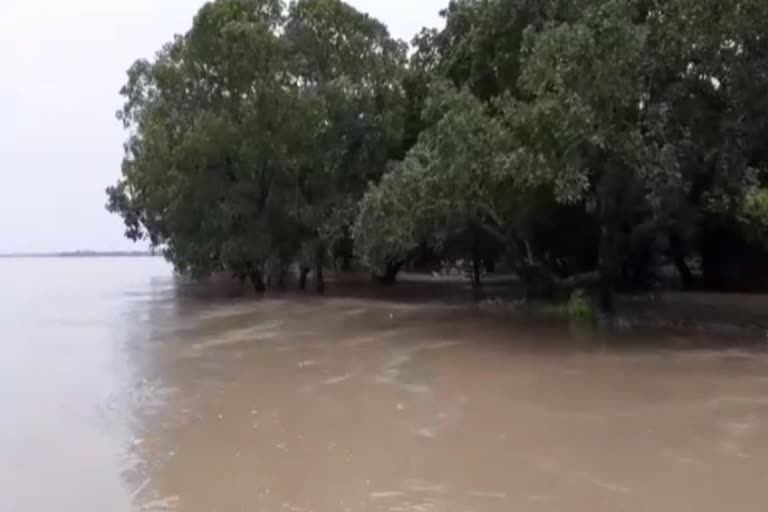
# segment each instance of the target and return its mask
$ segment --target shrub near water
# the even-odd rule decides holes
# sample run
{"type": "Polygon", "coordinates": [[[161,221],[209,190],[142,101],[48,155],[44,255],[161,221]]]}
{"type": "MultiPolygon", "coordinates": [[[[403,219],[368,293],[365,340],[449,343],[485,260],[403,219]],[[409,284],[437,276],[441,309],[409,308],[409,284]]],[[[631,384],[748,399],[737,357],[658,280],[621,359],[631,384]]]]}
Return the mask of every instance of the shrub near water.
{"type": "Polygon", "coordinates": [[[595,318],[595,309],[591,298],[582,290],[575,290],[570,297],[567,308],[568,315],[571,320],[582,322],[592,322],[595,318]]]}

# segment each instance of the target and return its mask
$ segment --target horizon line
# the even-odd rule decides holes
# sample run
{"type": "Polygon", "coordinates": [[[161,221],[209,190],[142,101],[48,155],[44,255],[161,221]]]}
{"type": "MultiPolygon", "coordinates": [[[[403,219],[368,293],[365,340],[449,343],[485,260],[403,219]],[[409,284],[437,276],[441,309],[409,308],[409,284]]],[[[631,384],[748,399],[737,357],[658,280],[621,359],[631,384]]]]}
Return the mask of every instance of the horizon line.
{"type": "Polygon", "coordinates": [[[22,251],[0,252],[0,258],[17,258],[70,257],[87,257],[110,256],[160,256],[162,251],[154,251],[149,249],[141,250],[102,250],[82,249],[80,250],[40,251],[22,251]]]}

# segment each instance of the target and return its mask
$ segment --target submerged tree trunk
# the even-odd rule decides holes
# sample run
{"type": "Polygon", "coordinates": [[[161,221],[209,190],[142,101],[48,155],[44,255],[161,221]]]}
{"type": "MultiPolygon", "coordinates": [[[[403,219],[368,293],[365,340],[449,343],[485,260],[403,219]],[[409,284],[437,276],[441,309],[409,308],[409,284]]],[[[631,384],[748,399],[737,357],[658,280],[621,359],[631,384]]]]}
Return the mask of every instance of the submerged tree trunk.
{"type": "Polygon", "coordinates": [[[302,291],[306,290],[308,278],[308,276],[311,270],[309,267],[300,267],[299,283],[299,287],[302,291]]]}
{"type": "Polygon", "coordinates": [[[318,294],[325,294],[325,284],[323,267],[322,265],[318,265],[315,270],[315,274],[316,290],[318,294]]]}
{"type": "Polygon", "coordinates": [[[383,285],[394,285],[396,282],[397,276],[400,272],[404,264],[405,263],[400,262],[396,263],[392,262],[393,263],[388,263],[384,273],[383,274],[374,276],[376,281],[383,285]]]}
{"type": "Polygon", "coordinates": [[[325,293],[325,284],[324,275],[323,260],[322,255],[319,251],[315,262],[315,278],[316,290],[319,295],[325,293]]]}
{"type": "Polygon", "coordinates": [[[547,268],[539,264],[526,264],[519,266],[518,274],[521,282],[526,300],[550,300],[555,298],[557,289],[556,280],[552,272],[547,268]]]}
{"type": "Polygon", "coordinates": [[[681,284],[683,290],[689,290],[693,287],[694,281],[693,274],[686,261],[684,245],[679,234],[673,233],[670,237],[670,256],[680,276],[681,284]]]}
{"type": "Polygon", "coordinates": [[[251,269],[249,272],[249,278],[257,293],[262,294],[266,292],[266,288],[262,272],[257,269],[251,269]]]}
{"type": "Polygon", "coordinates": [[[684,257],[676,255],[673,255],[673,260],[676,267],[680,276],[681,282],[681,286],[683,290],[689,290],[693,288],[694,284],[694,279],[693,274],[684,257]]]}
{"type": "Polygon", "coordinates": [[[600,292],[600,307],[604,314],[613,315],[616,313],[616,303],[615,296],[619,265],[618,258],[616,229],[611,226],[603,226],[599,252],[600,292]]]}
{"type": "Polygon", "coordinates": [[[477,231],[473,229],[472,252],[472,286],[474,289],[478,289],[482,287],[482,278],[481,274],[482,268],[482,261],[478,238],[479,238],[477,231]]]}
{"type": "Polygon", "coordinates": [[[348,272],[352,270],[352,258],[348,255],[346,254],[342,256],[340,264],[340,271],[344,272],[348,272]]]}
{"type": "Polygon", "coordinates": [[[510,237],[506,245],[506,259],[510,268],[515,269],[525,300],[549,300],[555,297],[557,288],[555,276],[547,266],[537,261],[530,243],[520,238],[510,237]]]}
{"type": "Polygon", "coordinates": [[[601,276],[600,295],[600,305],[601,311],[607,315],[612,316],[616,314],[615,293],[615,279],[608,275],[604,274],[601,276]]]}

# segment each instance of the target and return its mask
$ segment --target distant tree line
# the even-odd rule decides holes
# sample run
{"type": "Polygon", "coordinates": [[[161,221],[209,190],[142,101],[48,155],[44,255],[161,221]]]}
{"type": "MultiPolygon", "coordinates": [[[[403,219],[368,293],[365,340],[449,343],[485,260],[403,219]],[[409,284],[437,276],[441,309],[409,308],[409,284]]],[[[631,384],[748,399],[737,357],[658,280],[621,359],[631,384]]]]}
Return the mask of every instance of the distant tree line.
{"type": "Polygon", "coordinates": [[[730,289],[760,288],[768,279],[768,3],[764,0],[452,0],[443,13],[444,29],[425,29],[408,45],[393,38],[383,24],[339,0],[297,0],[286,6],[278,0],[215,0],[200,9],[189,32],[168,42],[152,60],[139,60],[129,69],[120,118],[129,133],[120,181],[108,190],[108,209],[123,216],[130,239],[150,239],[179,270],[198,277],[225,270],[264,291],[268,283],[283,284],[289,271],[297,271],[302,287],[311,273],[322,292],[324,269],[364,266],[381,282],[393,282],[400,270],[416,261],[453,257],[471,260],[473,280],[479,287],[483,270],[499,264],[517,274],[529,298],[551,298],[561,289],[593,281],[605,310],[612,310],[615,291],[648,289],[658,282],[660,269],[674,267],[683,285],[730,289]]]}

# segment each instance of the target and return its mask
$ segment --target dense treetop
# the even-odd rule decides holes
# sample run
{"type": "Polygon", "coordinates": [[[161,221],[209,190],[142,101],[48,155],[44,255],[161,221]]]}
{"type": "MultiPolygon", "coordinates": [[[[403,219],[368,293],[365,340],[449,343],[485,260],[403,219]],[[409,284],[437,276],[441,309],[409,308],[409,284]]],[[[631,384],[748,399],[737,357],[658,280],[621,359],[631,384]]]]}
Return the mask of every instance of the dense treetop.
{"type": "Polygon", "coordinates": [[[530,296],[551,296],[585,276],[596,276],[604,307],[610,310],[615,289],[645,289],[657,282],[662,269],[675,268],[682,284],[737,288],[764,285],[768,204],[766,185],[768,154],[768,2],[753,0],[452,0],[443,12],[444,29],[425,29],[408,45],[391,37],[383,24],[339,0],[298,0],[286,6],[277,0],[216,0],[202,7],[189,31],[166,44],[152,60],[139,60],[129,68],[124,107],[118,114],[128,132],[121,179],[108,190],[110,210],[124,217],[128,236],[161,246],[179,271],[201,276],[220,270],[251,280],[260,291],[271,278],[281,282],[289,269],[298,269],[302,284],[311,268],[322,291],[322,268],[366,266],[375,277],[390,283],[403,266],[451,257],[472,260],[475,285],[480,285],[480,268],[500,265],[518,276],[530,296]]]}

